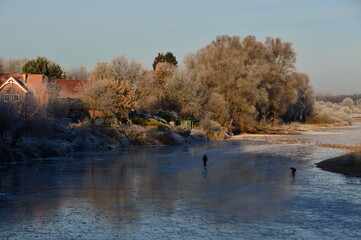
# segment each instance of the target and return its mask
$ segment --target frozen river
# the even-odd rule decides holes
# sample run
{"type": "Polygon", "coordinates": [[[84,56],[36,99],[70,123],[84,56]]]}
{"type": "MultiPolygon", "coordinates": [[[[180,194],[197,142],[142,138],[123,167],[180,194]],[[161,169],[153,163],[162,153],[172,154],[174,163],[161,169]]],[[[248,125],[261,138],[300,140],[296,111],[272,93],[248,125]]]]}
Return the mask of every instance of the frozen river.
{"type": "MultiPolygon", "coordinates": [[[[314,164],[325,159],[342,155],[345,150],[315,147],[311,144],[295,145],[250,141],[231,140],[188,146],[153,148],[134,148],[111,153],[76,156],[72,158],[14,166],[8,166],[0,172],[0,239],[361,239],[361,183],[359,179],[351,178],[317,169],[314,164]],[[207,152],[209,160],[207,169],[203,168],[202,155],[207,152]],[[290,167],[297,167],[296,178],[290,178],[290,167]]],[[[337,138],[340,142],[351,141],[348,135],[359,134],[361,129],[359,125],[352,130],[342,129],[347,135],[338,133],[329,136],[330,143],[337,138]]],[[[327,140],[324,135],[304,135],[303,139],[315,141],[319,138],[327,140]]]]}

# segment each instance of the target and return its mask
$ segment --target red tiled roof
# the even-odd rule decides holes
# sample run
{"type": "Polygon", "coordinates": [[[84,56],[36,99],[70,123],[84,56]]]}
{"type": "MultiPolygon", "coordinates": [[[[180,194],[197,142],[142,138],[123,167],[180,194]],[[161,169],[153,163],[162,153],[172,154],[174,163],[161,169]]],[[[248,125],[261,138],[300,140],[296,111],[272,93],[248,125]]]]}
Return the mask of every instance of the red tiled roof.
{"type": "Polygon", "coordinates": [[[60,92],[61,97],[66,98],[75,98],[77,93],[78,93],[77,89],[80,85],[88,83],[88,81],[86,80],[78,80],[74,79],[70,80],[62,79],[54,79],[56,80],[51,80],[53,81],[58,85],[60,92]]]}

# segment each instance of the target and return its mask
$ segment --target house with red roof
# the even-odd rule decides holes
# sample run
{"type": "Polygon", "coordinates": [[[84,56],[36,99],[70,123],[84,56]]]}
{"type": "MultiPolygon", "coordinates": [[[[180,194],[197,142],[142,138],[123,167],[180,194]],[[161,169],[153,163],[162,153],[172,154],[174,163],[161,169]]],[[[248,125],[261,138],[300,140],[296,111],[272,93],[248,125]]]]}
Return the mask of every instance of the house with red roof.
{"type": "Polygon", "coordinates": [[[61,79],[49,80],[41,74],[0,74],[0,101],[5,102],[19,104],[26,102],[26,100],[31,98],[38,104],[45,107],[48,103],[48,89],[47,84],[51,82],[55,83],[58,88],[60,98],[62,98],[65,106],[69,109],[63,113],[64,117],[77,117],[79,112],[83,111],[80,102],[77,98],[78,88],[83,84],[89,81],[72,79],[71,80],[61,79]]]}
{"type": "Polygon", "coordinates": [[[42,74],[0,74],[0,101],[5,102],[11,102],[15,103],[24,102],[26,98],[31,97],[37,103],[41,105],[47,105],[47,94],[45,80],[42,74]]]}

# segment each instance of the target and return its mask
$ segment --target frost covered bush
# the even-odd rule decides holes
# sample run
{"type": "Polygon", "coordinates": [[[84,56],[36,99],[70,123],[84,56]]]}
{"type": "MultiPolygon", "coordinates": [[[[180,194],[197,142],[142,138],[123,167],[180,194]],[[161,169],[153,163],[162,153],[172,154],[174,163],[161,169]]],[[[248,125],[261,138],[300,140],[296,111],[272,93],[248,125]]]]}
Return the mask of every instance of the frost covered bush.
{"type": "Polygon", "coordinates": [[[139,145],[159,145],[159,142],[155,139],[151,137],[149,137],[151,134],[150,129],[148,130],[144,127],[137,125],[124,125],[123,124],[122,129],[125,134],[134,144],[139,145]]]}
{"type": "Polygon", "coordinates": [[[182,136],[188,137],[189,135],[190,137],[191,131],[189,130],[187,130],[179,126],[173,126],[172,125],[171,130],[174,132],[182,136]]]}
{"type": "Polygon", "coordinates": [[[220,131],[222,130],[222,126],[218,122],[208,119],[204,119],[200,121],[200,127],[203,129],[207,132],[215,132],[220,131]]]}
{"type": "Polygon", "coordinates": [[[349,104],[339,104],[328,102],[319,101],[314,104],[314,111],[315,115],[309,119],[309,123],[320,124],[335,124],[339,123],[340,124],[351,125],[352,123],[352,118],[351,113],[352,115],[353,111],[350,107],[349,104]]]}
{"type": "Polygon", "coordinates": [[[222,125],[217,122],[209,119],[204,119],[200,121],[200,128],[204,130],[211,139],[227,139],[229,136],[224,127],[220,126],[222,125]]]}
{"type": "Polygon", "coordinates": [[[204,130],[198,128],[194,128],[194,130],[193,128],[190,135],[194,141],[210,140],[209,139],[209,138],[207,134],[204,130]]]}
{"type": "Polygon", "coordinates": [[[183,138],[178,134],[174,132],[167,130],[169,131],[155,131],[150,130],[148,133],[148,135],[159,142],[159,144],[164,145],[176,145],[180,144],[185,143],[185,138],[183,138]]]}
{"type": "Polygon", "coordinates": [[[74,123],[69,125],[69,130],[70,128],[72,138],[71,142],[74,147],[74,151],[87,151],[107,149],[113,149],[122,146],[131,144],[129,140],[125,135],[122,129],[119,127],[120,125],[109,126],[99,125],[92,125],[90,121],[83,121],[85,122],[74,123]]]}

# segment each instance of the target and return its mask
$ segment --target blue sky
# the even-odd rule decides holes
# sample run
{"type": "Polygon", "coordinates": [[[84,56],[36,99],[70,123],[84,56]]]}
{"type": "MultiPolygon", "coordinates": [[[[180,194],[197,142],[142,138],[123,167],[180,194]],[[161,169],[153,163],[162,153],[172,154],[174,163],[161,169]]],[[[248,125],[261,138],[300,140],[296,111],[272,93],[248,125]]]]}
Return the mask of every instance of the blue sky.
{"type": "Polygon", "coordinates": [[[185,0],[179,1],[161,0],[54,0],[0,0],[0,13],[2,17],[0,24],[0,57],[9,58],[45,56],[61,64],[64,68],[85,65],[91,68],[98,62],[107,61],[121,54],[138,61],[150,69],[153,61],[158,52],[173,52],[180,63],[187,53],[194,52],[208,44],[219,35],[236,35],[242,38],[248,35],[255,35],[259,41],[264,41],[267,36],[279,37],[284,41],[292,42],[297,55],[297,70],[308,74],[316,92],[341,94],[350,93],[361,93],[361,0],[199,0],[185,0]]]}

